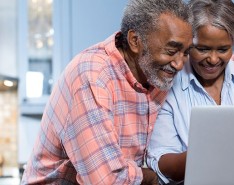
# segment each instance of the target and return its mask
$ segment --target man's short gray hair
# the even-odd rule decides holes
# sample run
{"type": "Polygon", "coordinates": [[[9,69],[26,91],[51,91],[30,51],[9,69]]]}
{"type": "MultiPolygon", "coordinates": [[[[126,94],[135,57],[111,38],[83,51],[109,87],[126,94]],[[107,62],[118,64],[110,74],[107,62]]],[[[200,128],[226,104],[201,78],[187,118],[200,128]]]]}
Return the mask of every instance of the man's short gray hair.
{"type": "Polygon", "coordinates": [[[152,31],[157,29],[157,25],[159,17],[162,13],[168,13],[173,15],[189,23],[190,17],[190,13],[187,5],[181,0],[129,0],[124,12],[121,25],[121,31],[123,35],[123,46],[126,47],[128,46],[127,41],[127,36],[128,32],[130,29],[134,30],[141,39],[144,40],[148,33],[152,31]]]}
{"type": "Polygon", "coordinates": [[[209,24],[219,28],[220,29],[226,30],[232,38],[233,40],[234,38],[234,3],[230,0],[190,0],[189,5],[193,14],[194,18],[192,26],[193,26],[193,33],[196,34],[197,30],[201,27],[209,24]]]}

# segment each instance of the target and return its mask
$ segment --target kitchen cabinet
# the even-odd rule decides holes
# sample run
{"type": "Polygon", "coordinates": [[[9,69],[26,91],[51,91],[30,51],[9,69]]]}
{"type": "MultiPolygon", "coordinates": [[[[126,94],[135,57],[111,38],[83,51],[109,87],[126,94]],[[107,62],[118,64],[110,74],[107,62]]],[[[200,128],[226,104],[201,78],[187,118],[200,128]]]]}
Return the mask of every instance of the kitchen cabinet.
{"type": "Polygon", "coordinates": [[[64,60],[66,64],[71,58],[71,52],[69,51],[71,43],[70,37],[69,35],[71,26],[70,25],[70,6],[69,7],[70,1],[61,0],[57,1],[49,0],[18,0],[18,35],[19,81],[19,95],[20,113],[23,115],[41,115],[47,102],[54,84],[59,76],[62,69],[61,65],[64,60]],[[68,16],[64,16],[64,14],[68,14],[68,16]]]}

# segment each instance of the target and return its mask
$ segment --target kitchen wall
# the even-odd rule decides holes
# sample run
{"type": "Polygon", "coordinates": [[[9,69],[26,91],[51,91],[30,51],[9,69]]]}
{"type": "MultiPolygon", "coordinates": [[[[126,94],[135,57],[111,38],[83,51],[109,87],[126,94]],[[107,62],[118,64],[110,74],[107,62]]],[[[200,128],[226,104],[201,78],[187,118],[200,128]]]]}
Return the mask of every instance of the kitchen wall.
{"type": "Polygon", "coordinates": [[[18,123],[17,125],[18,119],[18,107],[17,109],[18,103],[17,92],[16,90],[2,91],[0,89],[0,156],[2,156],[4,161],[3,165],[5,166],[3,167],[17,167],[18,163],[17,158],[18,160],[17,154],[18,156],[18,123]]]}

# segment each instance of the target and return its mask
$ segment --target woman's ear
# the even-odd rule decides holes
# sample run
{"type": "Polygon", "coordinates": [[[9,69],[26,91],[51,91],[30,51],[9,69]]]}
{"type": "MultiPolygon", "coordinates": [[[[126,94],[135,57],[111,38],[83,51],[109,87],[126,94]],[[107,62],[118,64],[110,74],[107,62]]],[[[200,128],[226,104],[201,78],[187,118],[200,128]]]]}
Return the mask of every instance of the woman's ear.
{"type": "Polygon", "coordinates": [[[140,51],[141,47],[141,44],[142,46],[141,41],[134,30],[129,30],[128,32],[128,36],[127,36],[129,47],[134,54],[135,52],[137,55],[140,51]]]}

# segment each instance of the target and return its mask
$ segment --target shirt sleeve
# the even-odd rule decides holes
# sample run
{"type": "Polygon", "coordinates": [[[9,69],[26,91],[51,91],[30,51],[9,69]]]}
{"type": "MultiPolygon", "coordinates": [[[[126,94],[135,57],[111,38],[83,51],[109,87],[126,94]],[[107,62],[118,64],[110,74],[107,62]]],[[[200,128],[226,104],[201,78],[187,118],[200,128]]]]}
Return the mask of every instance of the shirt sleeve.
{"type": "Polygon", "coordinates": [[[177,132],[174,121],[174,112],[173,108],[177,107],[176,103],[173,103],[176,101],[172,101],[173,95],[171,90],[170,92],[167,99],[162,108],[159,112],[150,141],[147,154],[147,162],[148,166],[158,173],[159,176],[161,180],[165,183],[169,183],[169,179],[161,173],[161,172],[158,166],[158,162],[161,156],[167,153],[178,153],[182,152],[182,145],[177,132]]]}
{"type": "Polygon", "coordinates": [[[113,91],[111,82],[108,82],[108,77],[104,75],[104,71],[99,74],[90,74],[82,78],[82,81],[77,81],[72,84],[71,90],[73,94],[72,106],[69,118],[68,118],[63,141],[64,148],[77,172],[77,178],[81,183],[92,184],[140,184],[142,180],[142,175],[141,168],[132,160],[125,159],[122,153],[119,144],[119,140],[118,131],[117,133],[114,126],[113,103],[113,91]],[[79,84],[79,88],[76,87],[76,83],[79,84]]]}

